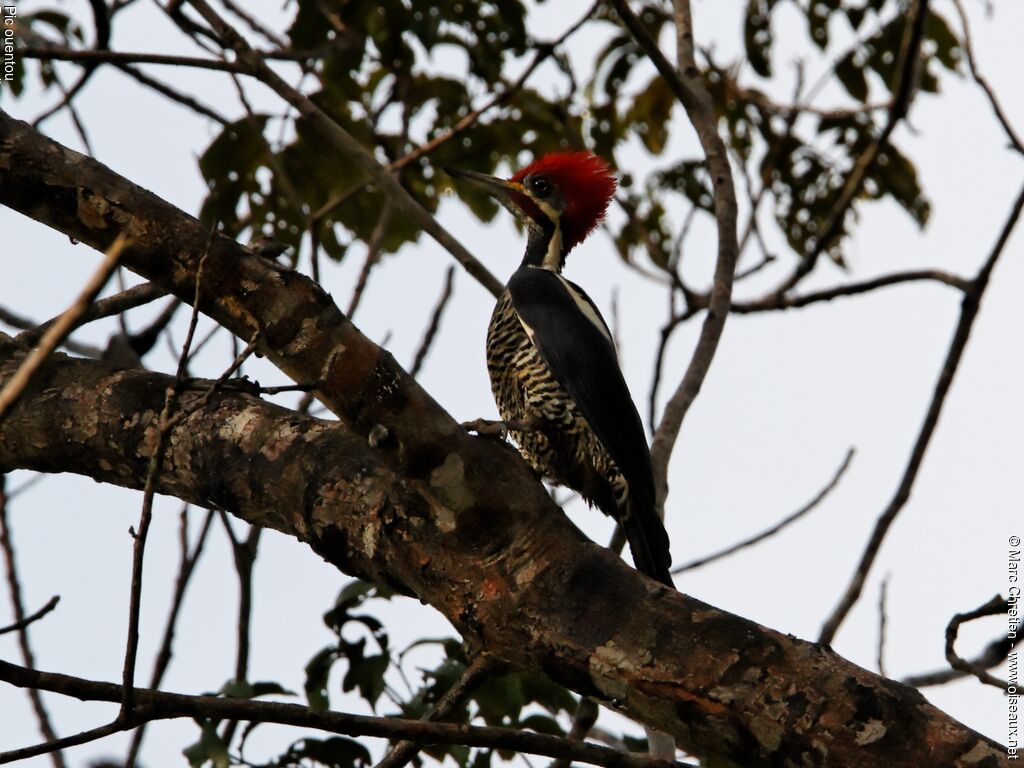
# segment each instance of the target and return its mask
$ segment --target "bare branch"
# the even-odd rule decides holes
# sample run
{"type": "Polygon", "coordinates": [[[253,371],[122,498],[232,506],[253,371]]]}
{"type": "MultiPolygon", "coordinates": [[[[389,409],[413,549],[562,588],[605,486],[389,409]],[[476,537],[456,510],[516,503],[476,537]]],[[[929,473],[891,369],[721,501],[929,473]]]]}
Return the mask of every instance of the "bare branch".
{"type": "Polygon", "coordinates": [[[974,669],[992,669],[1005,661],[1014,647],[1013,638],[1019,637],[1024,629],[1024,622],[1019,622],[1012,633],[1001,632],[997,639],[989,643],[983,651],[976,657],[969,661],[970,670],[949,668],[928,673],[913,675],[903,678],[903,683],[917,688],[942,685],[972,674],[974,669]]]}
{"type": "MultiPolygon", "coordinates": [[[[38,325],[35,321],[5,308],[0,306],[0,321],[15,329],[22,330],[36,329],[38,325]]],[[[97,359],[102,355],[103,350],[95,345],[79,343],[69,337],[62,342],[62,347],[75,354],[97,359]]]]}
{"type": "Polygon", "coordinates": [[[962,42],[966,53],[970,72],[974,80],[984,91],[989,101],[995,115],[1008,137],[1011,147],[1024,156],[1024,142],[1015,130],[1005,113],[994,91],[985,77],[981,75],[978,69],[973,47],[973,43],[967,16],[961,0],[953,0],[959,16],[963,30],[962,42]]]}
{"type": "MultiPolygon", "coordinates": [[[[199,558],[204,548],[214,515],[211,511],[207,511],[203,524],[191,549],[188,540],[188,504],[181,509],[179,529],[180,553],[179,568],[161,645],[157,654],[150,680],[149,687],[155,689],[160,687],[173,655],[173,642],[178,618],[183,604],[186,591],[199,558]]],[[[133,768],[136,764],[146,730],[146,724],[142,724],[134,731],[125,762],[125,768],[133,768]]]]}
{"type": "Polygon", "coordinates": [[[959,656],[955,651],[955,644],[961,625],[979,618],[1007,613],[1009,609],[1008,601],[1000,595],[996,595],[983,605],[971,611],[954,615],[947,627],[946,631],[945,654],[948,661],[953,668],[976,677],[983,683],[997,688],[1006,693],[1009,683],[992,675],[983,667],[977,666],[959,656]]]}
{"type": "Polygon", "coordinates": [[[693,356],[681,382],[666,406],[651,447],[659,509],[663,510],[664,501],[668,491],[667,478],[669,461],[685,415],[699,391],[710,366],[729,311],[734,273],[738,256],[736,195],[726,148],[717,130],[717,121],[711,99],[694,58],[693,33],[688,0],[675,0],[678,70],[672,67],[640,21],[630,9],[626,0],[613,0],[614,7],[641,49],[647,54],[674,94],[683,105],[696,131],[705,155],[714,190],[715,214],[718,230],[718,253],[708,309],[693,356]]]}
{"type": "MultiPolygon", "coordinates": [[[[11,603],[16,621],[12,626],[3,631],[16,630],[18,639],[18,643],[24,663],[30,667],[36,665],[28,634],[28,626],[37,618],[46,613],[47,607],[30,617],[25,615],[24,604],[9,520],[5,487],[6,475],[0,473],[0,548],[3,552],[6,568],[6,574],[11,603]]],[[[36,716],[40,731],[46,741],[53,741],[57,738],[48,712],[38,690],[30,688],[27,693],[36,716]]],[[[62,755],[54,753],[51,758],[54,768],[66,768],[62,755]]],[[[55,606],[57,598],[53,598],[48,605],[55,606]]]]}
{"type": "MultiPolygon", "coordinates": [[[[138,688],[134,693],[136,719],[148,721],[177,718],[229,718],[243,721],[275,723],[307,727],[345,735],[387,738],[406,738],[425,744],[454,744],[516,751],[559,758],[612,768],[663,768],[671,764],[597,745],[576,743],[568,739],[509,728],[433,722],[332,712],[318,712],[301,705],[170,693],[138,688]]],[[[16,686],[49,691],[89,701],[119,701],[123,694],[119,685],[33,670],[0,661],[0,679],[16,686]]],[[[91,737],[74,743],[96,739],[133,726],[120,721],[90,732],[91,737]]],[[[0,764],[42,753],[36,748],[0,754],[0,764]]]]}
{"type": "MultiPolygon", "coordinates": [[[[95,301],[86,308],[76,322],[76,328],[99,319],[121,314],[131,309],[147,304],[168,294],[166,290],[151,283],[144,283],[103,299],[95,301]]],[[[61,319],[60,315],[37,326],[33,326],[17,337],[16,341],[25,346],[33,345],[61,319]]],[[[79,354],[65,342],[64,346],[79,354]]]]}
{"type": "Polygon", "coordinates": [[[899,512],[908,500],[926,451],[937,425],[945,400],[962,357],[992,271],[1019,219],[1024,205],[1024,187],[1022,187],[996,242],[979,272],[964,292],[959,320],[949,347],[928,408],[900,482],[891,500],[879,518],[849,584],[836,607],[823,625],[819,638],[821,642],[830,643],[834,638],[837,630],[861,594],[866,579],[886,535],[899,512]]]}
{"type": "Polygon", "coordinates": [[[837,298],[853,296],[872,292],[878,289],[904,283],[928,281],[935,282],[964,291],[970,290],[971,281],[941,270],[913,270],[846,284],[797,296],[788,296],[775,292],[751,301],[737,301],[732,304],[731,311],[741,314],[801,308],[817,303],[830,301],[837,298]]]}
{"type": "Polygon", "coordinates": [[[200,115],[213,120],[224,127],[229,123],[228,119],[188,94],[182,93],[168,85],[148,75],[132,65],[119,62],[115,64],[116,68],[141,84],[153,90],[167,98],[182,105],[200,115]]]}
{"type": "Polygon", "coordinates": [[[855,453],[855,448],[849,448],[843,461],[830,481],[806,504],[773,526],[751,537],[717,552],[689,562],[672,569],[671,573],[676,574],[697,568],[728,556],[770,537],[792,524],[813,510],[831,493],[847,470],[855,453]]]}
{"type": "Polygon", "coordinates": [[[439,329],[441,318],[453,292],[454,268],[450,266],[446,273],[445,281],[442,293],[436,304],[420,345],[415,355],[410,371],[411,376],[416,377],[421,369],[435,337],[439,329]]]}
{"type": "Polygon", "coordinates": [[[392,207],[390,201],[386,201],[379,214],[377,222],[367,243],[367,251],[363,266],[357,279],[346,313],[349,318],[353,317],[360,303],[368,283],[370,274],[379,262],[381,255],[381,245],[391,219],[392,207]]]}
{"type": "Polygon", "coordinates": [[[59,595],[54,595],[47,603],[34,613],[29,615],[24,618],[4,627],[0,627],[0,635],[20,630],[28,626],[42,618],[56,607],[60,600],[59,595]]]}
{"type": "Polygon", "coordinates": [[[239,64],[215,59],[206,59],[191,57],[133,52],[80,50],[57,48],[24,47],[17,49],[15,55],[28,59],[52,60],[90,63],[88,62],[126,64],[152,64],[178,66],[247,74],[247,70],[239,64]]]}
{"type": "Polygon", "coordinates": [[[887,597],[890,574],[886,574],[880,585],[878,605],[879,625],[878,639],[876,655],[876,663],[880,674],[887,677],[885,661],[885,651],[887,627],[888,620],[887,613],[887,597]]]}

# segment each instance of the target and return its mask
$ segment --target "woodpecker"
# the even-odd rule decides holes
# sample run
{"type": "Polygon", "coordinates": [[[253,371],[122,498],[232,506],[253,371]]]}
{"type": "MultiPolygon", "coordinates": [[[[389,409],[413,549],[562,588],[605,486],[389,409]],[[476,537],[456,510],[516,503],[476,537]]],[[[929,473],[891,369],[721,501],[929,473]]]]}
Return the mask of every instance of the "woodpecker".
{"type": "Polygon", "coordinates": [[[493,196],[525,226],[528,241],[522,263],[509,280],[494,309],[487,334],[486,353],[493,394],[500,413],[523,457],[541,476],[579,492],[584,499],[623,526],[637,570],[671,587],[669,539],[656,510],[651,458],[642,423],[620,369],[613,338],[596,305],[581,288],[561,275],[568,253],[594,230],[604,217],[618,183],[605,162],[590,152],[564,152],[545,155],[506,180],[470,171],[445,169],[449,175],[493,196]]]}

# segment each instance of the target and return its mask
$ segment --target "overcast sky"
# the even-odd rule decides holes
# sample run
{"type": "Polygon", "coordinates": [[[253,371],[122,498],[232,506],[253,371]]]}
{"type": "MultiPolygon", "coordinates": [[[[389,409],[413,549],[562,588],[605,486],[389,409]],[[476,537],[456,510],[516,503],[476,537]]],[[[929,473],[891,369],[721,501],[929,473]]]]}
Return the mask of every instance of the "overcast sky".
{"type": "MultiPolygon", "coordinates": [[[[925,283],[784,313],[731,318],[702,393],[689,414],[673,458],[667,524],[679,564],[768,527],[815,495],[853,445],[858,453],[840,485],[810,517],[760,546],[681,577],[677,585],[691,595],[784,632],[814,640],[852,574],[868,535],[899,480],[931,395],[958,314],[959,294],[943,286],[925,283]]],[[[876,670],[879,583],[889,576],[886,670],[894,678],[944,667],[944,630],[952,614],[975,608],[1007,587],[1007,538],[1024,530],[1021,478],[1024,366],[1020,352],[1024,237],[1015,236],[997,268],[913,495],[886,540],[860,601],[833,643],[839,654],[876,670]]],[[[916,163],[934,212],[924,232],[890,202],[864,207],[848,252],[852,275],[823,264],[806,288],[932,266],[971,277],[985,258],[1024,179],[1024,161],[1013,155],[980,90],[969,79],[944,76],[941,96],[921,96],[895,138],[916,163]]],[[[125,635],[131,544],[127,531],[137,520],[142,495],[68,475],[49,477],[12,502],[9,510],[29,612],[59,593],[60,607],[31,630],[40,668],[104,680],[119,680],[125,635]]],[[[217,128],[104,67],[77,101],[98,160],[191,213],[197,212],[205,190],[195,162],[217,128]]],[[[300,692],[304,663],[332,638],[319,619],[347,579],[291,538],[267,532],[256,565],[251,680],[275,680],[300,692]]],[[[232,675],[237,584],[223,531],[215,527],[185,607],[166,688],[190,693],[216,689],[232,675]]],[[[98,263],[99,254],[7,209],[0,209],[3,265],[0,305],[42,320],[63,310],[98,263]]],[[[665,289],[624,266],[601,232],[571,254],[567,271],[611,318],[612,291],[619,290],[618,332],[627,380],[644,415],[657,336],[666,314],[665,289]]],[[[441,288],[450,256],[425,238],[391,257],[374,274],[355,322],[408,366],[441,288]]],[[[420,378],[423,385],[459,419],[495,416],[482,349],[493,297],[461,271],[441,332],[420,378]]],[[[1002,0],[988,17],[981,3],[968,0],[978,59],[1018,130],[1024,130],[1024,91],[1019,85],[1024,4],[1002,0]]],[[[159,638],[177,564],[177,501],[160,498],[148,541],[139,678],[145,681],[159,638]]],[[[506,215],[482,226],[453,195],[442,204],[439,218],[497,275],[505,280],[519,262],[522,244],[506,215]]],[[[938,706],[999,742],[1007,741],[1005,697],[967,679],[924,694],[938,706]]],[[[140,2],[117,20],[114,50],[190,51],[149,2],[140,2]]],[[[698,40],[724,61],[737,50],[739,3],[699,1],[695,7],[698,40]]],[[[398,648],[416,637],[454,632],[434,610],[400,598],[380,611],[398,648]]],[[[23,692],[0,686],[0,751],[38,741],[33,714],[23,692]]],[[[242,114],[229,80],[220,74],[165,70],[157,73],[229,114],[242,114]]],[[[178,751],[197,736],[193,723],[184,721],[151,726],[143,761],[149,766],[176,764],[178,751]]],[[[106,722],[115,709],[46,697],[61,736],[106,722]]],[[[322,282],[344,308],[361,265],[362,248],[353,248],[343,264],[326,269],[322,282]]],[[[545,3],[530,25],[544,39],[567,26],[585,6],[579,3],[545,3]]],[[[698,281],[709,273],[715,249],[713,228],[697,227],[686,253],[698,281]]],[[[700,325],[693,323],[675,335],[666,367],[670,391],[684,370],[700,325]]],[[[972,656],[1005,628],[1005,616],[964,627],[959,649],[972,656]]],[[[263,725],[250,740],[253,756],[288,745],[296,731],[263,725]]],[[[26,120],[55,100],[34,90],[21,101],[0,95],[0,108],[26,120]]],[[[69,752],[71,765],[123,752],[127,739],[118,737],[69,752]]],[[[575,503],[567,510],[588,534],[604,542],[611,528],[601,516],[575,503]]],[[[223,334],[203,354],[202,371],[215,376],[229,361],[230,344],[223,334]]],[[[696,145],[689,126],[678,114],[669,154],[691,155],[696,145]]],[[[65,114],[45,124],[48,135],[82,149],[65,114]]],[[[785,256],[779,268],[741,286],[739,297],[758,294],[792,264],[785,256]]],[[[75,337],[101,346],[116,326],[110,322],[90,324],[75,337]]],[[[245,366],[263,384],[286,383],[285,377],[261,360],[245,366]]],[[[175,357],[163,344],[146,364],[170,371],[175,357]]],[[[360,703],[334,686],[333,708],[361,711],[360,703]]],[[[0,658],[20,661],[13,636],[0,636],[0,658]]],[[[797,16],[784,10],[775,28],[783,40],[797,16]]],[[[281,109],[272,95],[254,87],[258,107],[281,109]]],[[[796,54],[780,45],[775,68],[783,71],[796,54]]],[[[573,49],[584,54],[600,37],[582,35],[573,49]]],[[[8,476],[9,492],[32,479],[27,472],[8,476]]],[[[0,626],[13,620],[6,598],[0,600],[0,626]]],[[[188,317],[181,311],[172,332],[179,343],[188,317]]],[[[159,305],[130,317],[140,328],[159,305]]],[[[939,1],[933,7],[953,21],[953,5],[939,1]]],[[[64,3],[86,19],[86,2],[64,3]]],[[[268,18],[278,18],[280,3],[266,3],[268,18]]],[[[835,104],[837,94],[826,90],[819,103],[835,104]]],[[[23,2],[22,15],[43,4],[23,2]]]]}

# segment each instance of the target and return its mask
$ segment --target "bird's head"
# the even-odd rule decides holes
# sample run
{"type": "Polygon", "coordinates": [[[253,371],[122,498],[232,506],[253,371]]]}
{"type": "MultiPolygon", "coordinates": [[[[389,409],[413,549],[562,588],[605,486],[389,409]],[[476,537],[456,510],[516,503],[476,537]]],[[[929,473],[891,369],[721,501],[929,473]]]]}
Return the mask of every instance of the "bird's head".
{"type": "Polygon", "coordinates": [[[530,234],[526,262],[559,271],[568,252],[587,237],[604,218],[617,186],[617,182],[606,162],[592,153],[584,151],[548,153],[521,170],[507,180],[474,172],[445,168],[449,175],[472,185],[494,197],[526,226],[530,234]]]}

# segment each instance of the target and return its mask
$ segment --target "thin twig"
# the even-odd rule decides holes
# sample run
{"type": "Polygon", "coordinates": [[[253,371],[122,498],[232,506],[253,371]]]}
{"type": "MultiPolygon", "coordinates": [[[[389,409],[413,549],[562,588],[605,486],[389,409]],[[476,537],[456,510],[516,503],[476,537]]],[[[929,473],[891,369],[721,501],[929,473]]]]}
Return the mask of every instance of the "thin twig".
{"type": "Polygon", "coordinates": [[[902,679],[902,683],[918,688],[943,685],[962,678],[972,674],[974,669],[991,669],[1003,663],[1008,657],[1014,646],[1014,639],[1019,638],[1024,630],[1024,620],[1009,632],[1003,631],[996,640],[990,642],[980,654],[969,662],[971,670],[948,668],[928,673],[924,673],[908,676],[902,679]]]}
{"type": "Polygon", "coordinates": [[[433,151],[471,126],[484,114],[505,102],[522,88],[536,69],[591,18],[603,0],[597,0],[585,12],[582,16],[556,39],[548,43],[541,43],[536,46],[536,52],[532,60],[517,80],[505,87],[484,104],[468,113],[450,128],[387,166],[390,171],[399,170],[433,151]]]}
{"type": "Polygon", "coordinates": [[[1007,613],[1009,609],[1009,602],[1000,595],[996,595],[985,604],[969,612],[954,615],[947,627],[945,635],[945,654],[948,661],[953,668],[977,677],[984,684],[989,685],[1006,692],[1008,688],[1008,682],[992,675],[984,668],[976,666],[958,655],[955,651],[955,644],[961,625],[979,618],[1007,613]]]}
{"type": "MultiPolygon", "coordinates": [[[[260,526],[252,525],[244,541],[236,537],[226,513],[220,510],[219,516],[231,543],[233,558],[239,585],[239,600],[236,633],[237,642],[234,680],[239,683],[244,683],[248,678],[252,605],[252,576],[262,530],[260,526]]],[[[230,744],[238,725],[238,720],[231,719],[224,727],[220,738],[226,744],[230,744]]]]}
{"type": "MultiPolygon", "coordinates": [[[[142,306],[167,295],[168,291],[151,283],[144,283],[108,297],[92,302],[76,321],[76,327],[115,315],[119,315],[131,309],[142,306]]],[[[33,345],[61,319],[62,315],[30,328],[16,338],[16,342],[25,346],[33,345]]]]}
{"type": "Polygon", "coordinates": [[[42,755],[48,754],[53,758],[61,757],[63,749],[95,741],[124,730],[128,727],[118,721],[114,722],[73,735],[57,739],[48,739],[43,743],[32,746],[0,753],[0,764],[15,762],[42,755]]]}
{"type": "Polygon", "coordinates": [[[141,84],[153,90],[167,98],[182,105],[198,114],[211,119],[223,126],[227,126],[230,121],[222,115],[211,108],[206,106],[190,95],[180,92],[164,83],[148,75],[132,65],[118,62],[114,66],[119,70],[141,84]]]}
{"type": "Polygon", "coordinates": [[[377,222],[367,243],[367,251],[363,266],[358,277],[345,315],[351,320],[357,310],[367,286],[370,274],[379,261],[382,253],[381,245],[391,218],[392,208],[391,202],[386,200],[379,214],[377,222]]]}
{"type": "Polygon", "coordinates": [[[60,61],[135,64],[150,64],[180,66],[228,72],[246,73],[246,69],[237,64],[217,59],[205,59],[192,57],[134,52],[82,50],[60,48],[25,47],[16,49],[15,55],[27,59],[54,60],[60,61]]]}
{"type": "Polygon", "coordinates": [[[887,616],[887,593],[891,574],[886,574],[881,583],[879,593],[878,609],[879,621],[879,628],[876,658],[877,667],[879,672],[882,676],[887,677],[885,662],[885,649],[888,617],[887,616]]]}
{"type": "MultiPolygon", "coordinates": [[[[971,281],[942,270],[926,269],[892,274],[857,282],[850,283],[797,296],[789,296],[774,290],[759,298],[731,303],[730,312],[736,314],[747,314],[803,308],[814,304],[870,293],[881,288],[912,282],[934,282],[965,291],[969,289],[971,281]]],[[[668,343],[676,328],[691,319],[708,304],[708,295],[688,291],[686,311],[670,314],[669,319],[661,329],[654,367],[654,375],[648,403],[650,421],[654,423],[655,409],[668,343]]],[[[740,279],[743,274],[737,273],[736,280],[740,279]]]]}
{"type": "Polygon", "coordinates": [[[229,0],[221,0],[221,3],[232,13],[243,21],[256,33],[263,37],[266,41],[280,49],[286,48],[288,43],[285,39],[281,37],[264,25],[260,23],[258,19],[244,10],[239,4],[229,0]]]}
{"type": "Polygon", "coordinates": [[[139,622],[145,546],[152,515],[152,508],[156,485],[156,478],[162,468],[164,449],[168,435],[173,426],[171,415],[177,396],[177,384],[184,378],[190,351],[198,321],[202,278],[213,235],[211,228],[210,238],[198,264],[194,284],[193,306],[188,331],[179,356],[175,381],[167,390],[162,410],[157,421],[157,435],[148,463],[138,530],[134,534],[133,557],[131,574],[128,627],[122,677],[122,698],[119,719],[127,723],[132,722],[134,705],[134,677],[139,637],[139,622]]]}
{"type": "Polygon", "coordinates": [[[0,627],[0,635],[20,630],[28,626],[42,618],[56,607],[60,600],[59,595],[54,595],[45,605],[35,612],[11,624],[4,627],[0,627]]]}
{"type": "Polygon", "coordinates": [[[1023,185],[991,251],[977,275],[971,282],[962,299],[960,316],[928,408],[900,482],[888,505],[878,519],[851,580],[834,610],[823,625],[819,638],[821,642],[831,643],[839,627],[860,596],[867,577],[887,533],[898,514],[908,500],[928,446],[936,428],[944,403],[961,360],[992,271],[1019,219],[1024,205],[1024,187],[1023,185]]]}
{"type": "Polygon", "coordinates": [[[443,289],[434,309],[420,345],[416,353],[409,373],[414,379],[418,374],[427,356],[438,331],[443,313],[453,293],[454,267],[449,265],[446,275],[443,289]]]}
{"type": "MultiPolygon", "coordinates": [[[[470,695],[501,666],[490,656],[480,655],[473,660],[453,686],[439,699],[437,703],[421,720],[425,722],[438,722],[446,719],[467,700],[470,695]]],[[[374,768],[403,768],[416,756],[423,744],[408,740],[403,740],[398,742],[388,754],[377,764],[374,768]]]]}
{"type": "MultiPolygon", "coordinates": [[[[208,511],[194,544],[190,549],[188,539],[188,505],[184,505],[181,511],[179,532],[180,550],[180,562],[170,609],[167,616],[162,642],[155,661],[149,685],[153,689],[159,688],[173,655],[173,642],[178,618],[183,604],[186,591],[196,565],[205,545],[213,518],[213,512],[208,511]]],[[[133,768],[136,764],[146,730],[145,722],[133,732],[129,750],[124,764],[126,768],[133,768]]]]}
{"type": "MultiPolygon", "coordinates": [[[[18,643],[24,663],[30,668],[35,666],[35,660],[28,636],[28,626],[34,619],[25,615],[21,585],[18,573],[14,546],[9,522],[5,489],[6,475],[0,473],[0,548],[3,552],[6,568],[6,574],[11,603],[16,621],[15,626],[17,633],[18,643]]],[[[27,692],[38,722],[40,732],[46,741],[54,741],[57,737],[50,718],[39,691],[30,687],[27,692]]],[[[63,756],[55,752],[51,758],[54,768],[65,768],[63,756]]],[[[55,600],[51,600],[52,605],[56,605],[55,600]]]]}
{"type": "Polygon", "coordinates": [[[761,298],[749,301],[737,301],[732,304],[731,311],[738,314],[749,314],[759,312],[785,310],[804,307],[817,303],[830,301],[837,298],[853,296],[872,292],[880,288],[911,282],[936,282],[965,292],[971,285],[971,281],[944,271],[935,269],[924,269],[891,274],[858,282],[854,282],[797,296],[788,296],[773,292],[761,298]]]}
{"type": "MultiPolygon", "coordinates": [[[[26,317],[0,306],[0,321],[15,329],[23,331],[34,329],[38,327],[37,323],[26,317]]],[[[102,348],[89,344],[80,343],[68,337],[63,341],[61,346],[74,354],[95,359],[99,359],[103,352],[102,348]]]]}
{"type": "Polygon", "coordinates": [[[698,568],[733,554],[741,550],[754,545],[774,535],[815,509],[831,492],[838,484],[850,465],[855,453],[855,449],[851,447],[847,452],[841,464],[827,484],[807,503],[771,527],[753,536],[714,553],[689,562],[672,569],[671,573],[676,574],[698,568]]]}
{"type": "Polygon", "coordinates": [[[73,303],[45,332],[37,345],[26,357],[19,368],[0,392],[0,420],[25,389],[34,374],[47,358],[77,326],[81,318],[105,284],[116,267],[128,239],[126,233],[122,231],[107,251],[104,260],[73,303]]]}
{"type": "Polygon", "coordinates": [[[1015,130],[1005,113],[994,91],[986,79],[979,72],[974,54],[972,38],[968,22],[968,18],[961,0],[953,0],[959,16],[963,30],[962,42],[966,53],[970,73],[977,84],[984,90],[997,119],[1005,131],[1013,149],[1024,156],[1024,142],[1015,130]]]}
{"type": "MultiPolygon", "coordinates": [[[[68,91],[60,84],[63,95],[62,101],[35,119],[31,125],[38,130],[44,121],[65,107],[67,107],[78,130],[86,145],[90,155],[94,154],[88,146],[88,141],[81,123],[73,104],[73,100],[84,88],[98,68],[98,62],[86,62],[78,81],[68,91]]],[[[92,12],[95,32],[93,51],[106,51],[109,47],[111,28],[111,20],[110,11],[105,0],[87,0],[92,12]]]]}

